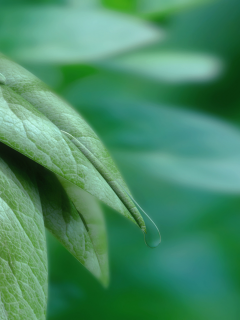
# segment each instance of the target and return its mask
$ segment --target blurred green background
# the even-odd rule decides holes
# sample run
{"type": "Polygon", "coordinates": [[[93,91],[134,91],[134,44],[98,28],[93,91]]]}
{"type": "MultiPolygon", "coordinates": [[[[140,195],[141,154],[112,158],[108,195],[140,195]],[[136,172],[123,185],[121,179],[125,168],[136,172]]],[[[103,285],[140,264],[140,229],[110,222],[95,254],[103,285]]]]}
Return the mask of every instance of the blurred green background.
{"type": "Polygon", "coordinates": [[[240,0],[46,0],[0,0],[0,50],[27,68],[44,81],[58,93],[73,104],[96,131],[111,153],[136,199],[157,224],[162,234],[162,243],[157,249],[150,249],[145,246],[141,232],[126,220],[108,208],[104,207],[108,232],[111,278],[109,289],[105,289],[48,233],[49,265],[49,293],[48,320],[78,319],[131,320],[155,319],[172,320],[240,320],[240,110],[240,0]]]}

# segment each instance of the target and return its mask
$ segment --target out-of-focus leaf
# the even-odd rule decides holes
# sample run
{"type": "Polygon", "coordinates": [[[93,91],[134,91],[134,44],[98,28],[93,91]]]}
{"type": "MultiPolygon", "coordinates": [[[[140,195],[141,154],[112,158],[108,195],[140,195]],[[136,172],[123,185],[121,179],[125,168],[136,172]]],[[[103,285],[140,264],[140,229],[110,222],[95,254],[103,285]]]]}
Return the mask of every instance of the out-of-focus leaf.
{"type": "Polygon", "coordinates": [[[238,193],[240,192],[240,140],[240,133],[238,129],[222,121],[201,114],[159,105],[152,104],[125,96],[119,87],[114,89],[114,84],[111,89],[114,93],[107,95],[110,87],[107,82],[103,83],[99,77],[94,77],[75,85],[68,92],[68,98],[74,102],[86,115],[97,114],[102,127],[112,125],[111,136],[106,130],[106,136],[102,135],[107,144],[118,157],[119,161],[127,162],[139,170],[143,170],[152,176],[176,182],[220,191],[238,193]],[[101,84],[101,94],[97,99],[89,95],[91,88],[101,84]]]}
{"type": "Polygon", "coordinates": [[[65,4],[71,6],[78,7],[76,8],[81,8],[81,10],[86,9],[94,9],[98,8],[99,9],[101,8],[101,4],[99,0],[65,0],[65,4]]]}
{"type": "MultiPolygon", "coordinates": [[[[127,188],[119,172],[107,151],[97,136],[77,112],[69,105],[54,94],[38,79],[26,70],[2,56],[0,58],[0,67],[3,74],[6,78],[6,84],[15,91],[5,86],[2,87],[8,99],[17,105],[12,109],[17,108],[22,115],[21,121],[17,116],[14,121],[18,122],[24,136],[16,137],[22,141],[17,145],[14,135],[10,135],[13,145],[18,147],[23,151],[20,146],[24,144],[24,150],[25,154],[54,172],[65,178],[95,196],[126,216],[137,223],[145,231],[145,224],[135,205],[125,191],[120,187],[119,183],[127,189],[127,188]],[[26,135],[25,131],[27,124],[30,131],[34,135],[29,138],[34,140],[34,143],[28,139],[26,141],[26,135]],[[35,133],[37,127],[39,134],[36,138],[35,133]],[[25,130],[23,126],[22,121],[24,120],[25,130]],[[43,146],[45,151],[47,155],[42,151],[43,146]],[[35,146],[39,144],[40,150],[35,146]],[[65,132],[61,133],[58,128],[65,132]],[[48,140],[49,145],[45,144],[48,140]],[[52,158],[49,159],[50,153],[52,158]],[[32,122],[34,121],[34,128],[32,122]]],[[[12,132],[12,119],[11,122],[4,122],[0,130],[6,142],[6,132],[12,132]]],[[[3,98],[5,104],[6,112],[10,112],[10,117],[14,116],[5,102],[6,98],[3,98]]]]}
{"type": "Polygon", "coordinates": [[[119,161],[126,161],[130,166],[134,166],[140,170],[146,169],[145,170],[149,175],[155,178],[171,180],[174,183],[189,185],[209,190],[233,193],[240,193],[240,186],[239,179],[240,181],[239,166],[239,158],[233,160],[228,157],[228,159],[221,158],[211,159],[205,158],[204,155],[200,158],[182,158],[178,155],[170,154],[166,154],[159,152],[149,153],[151,152],[127,152],[125,153],[116,153],[115,156],[118,156],[119,161]]]}
{"type": "Polygon", "coordinates": [[[97,64],[106,68],[137,75],[159,81],[174,82],[200,82],[212,80],[218,76],[222,68],[221,62],[215,57],[204,54],[196,54],[184,52],[151,52],[138,52],[126,54],[120,57],[112,58],[97,64]]]}
{"type": "Polygon", "coordinates": [[[179,11],[185,9],[198,5],[207,3],[214,0],[137,0],[137,12],[141,13],[141,14],[153,16],[166,15],[174,13],[179,11]]]}
{"type": "Polygon", "coordinates": [[[108,250],[107,247],[107,235],[104,218],[102,211],[97,201],[92,196],[76,186],[65,179],[58,177],[58,179],[79,213],[83,219],[87,227],[88,233],[93,245],[100,266],[101,272],[101,280],[104,285],[107,285],[109,281],[108,250]]]}
{"type": "Polygon", "coordinates": [[[29,160],[0,143],[0,244],[1,242],[0,253],[0,316],[0,320],[10,320],[17,319],[22,320],[29,319],[44,320],[46,316],[47,292],[47,261],[45,231],[44,226],[40,200],[37,188],[33,169],[29,160]]]}
{"type": "Polygon", "coordinates": [[[70,253],[74,256],[92,273],[105,285],[108,283],[108,264],[107,245],[105,225],[101,210],[95,199],[81,189],[74,186],[78,190],[76,199],[70,199],[67,195],[64,189],[55,175],[44,168],[39,169],[38,182],[40,193],[45,225],[49,230],[66,248],[70,253]]]}
{"type": "Polygon", "coordinates": [[[0,12],[0,45],[8,55],[14,58],[25,62],[70,63],[76,63],[90,61],[98,59],[142,45],[158,40],[162,37],[162,32],[153,26],[135,18],[125,15],[119,13],[102,10],[88,10],[84,11],[74,7],[52,7],[14,8],[10,7],[8,8],[2,8],[0,12]]]}

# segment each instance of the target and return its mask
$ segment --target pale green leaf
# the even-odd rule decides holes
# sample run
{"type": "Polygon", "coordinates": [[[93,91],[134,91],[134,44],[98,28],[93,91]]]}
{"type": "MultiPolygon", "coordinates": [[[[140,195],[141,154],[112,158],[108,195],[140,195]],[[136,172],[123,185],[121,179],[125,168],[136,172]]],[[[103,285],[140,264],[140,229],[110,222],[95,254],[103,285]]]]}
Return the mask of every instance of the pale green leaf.
{"type": "Polygon", "coordinates": [[[124,182],[109,155],[94,132],[73,108],[67,104],[54,94],[39,80],[21,67],[7,59],[3,57],[0,60],[0,67],[3,74],[6,78],[6,86],[1,86],[0,119],[1,124],[0,131],[0,137],[1,141],[14,148],[50,170],[68,180],[96,197],[137,223],[145,231],[145,226],[143,220],[131,199],[119,185],[125,186],[124,182]]]}
{"type": "Polygon", "coordinates": [[[44,226],[40,200],[34,174],[34,171],[29,160],[1,143],[0,146],[0,241],[1,245],[0,252],[0,320],[24,320],[29,319],[44,320],[46,316],[47,292],[47,261],[45,231],[44,226]]]}
{"type": "Polygon", "coordinates": [[[120,163],[124,163],[129,169],[133,168],[139,171],[144,171],[151,179],[169,180],[175,183],[197,187],[210,190],[233,193],[240,193],[240,131],[228,123],[197,112],[150,103],[128,95],[120,83],[114,84],[107,81],[104,82],[102,77],[93,77],[72,86],[68,93],[68,99],[74,100],[75,104],[90,115],[98,112],[98,117],[95,126],[100,122],[103,127],[110,123],[113,128],[111,135],[102,133],[102,137],[120,163]],[[96,98],[89,95],[92,87],[98,87],[101,92],[96,98]],[[110,89],[111,95],[106,94],[110,89]]]}
{"type": "Polygon", "coordinates": [[[69,63],[76,63],[90,61],[98,59],[142,45],[155,41],[162,37],[162,32],[153,26],[136,18],[114,12],[103,10],[83,10],[73,7],[57,7],[50,7],[2,8],[0,12],[0,46],[4,49],[7,54],[16,59],[26,62],[69,63]]]}
{"type": "Polygon", "coordinates": [[[222,67],[220,60],[213,56],[205,54],[182,52],[151,51],[139,52],[139,51],[112,58],[97,64],[98,66],[131,74],[158,81],[173,82],[200,82],[213,80],[220,74],[222,67]]]}
{"type": "Polygon", "coordinates": [[[62,179],[65,184],[67,183],[71,186],[76,189],[77,193],[76,199],[70,199],[67,195],[64,189],[55,175],[51,172],[43,168],[39,167],[38,182],[42,205],[45,225],[49,230],[66,248],[70,253],[74,256],[97,278],[106,286],[109,278],[108,269],[108,263],[107,244],[105,224],[102,212],[96,200],[91,195],[71,184],[64,179],[62,179]]]}

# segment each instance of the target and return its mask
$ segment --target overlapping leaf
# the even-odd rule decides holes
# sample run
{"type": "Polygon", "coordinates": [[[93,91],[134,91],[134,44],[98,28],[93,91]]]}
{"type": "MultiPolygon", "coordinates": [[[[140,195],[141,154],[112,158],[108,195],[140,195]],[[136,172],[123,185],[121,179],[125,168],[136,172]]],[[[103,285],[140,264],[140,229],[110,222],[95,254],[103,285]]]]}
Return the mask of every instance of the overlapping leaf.
{"type": "Polygon", "coordinates": [[[94,198],[94,197],[87,193],[82,189],[77,188],[71,183],[65,179],[58,177],[58,179],[69,197],[73,203],[83,220],[86,226],[88,233],[93,245],[101,272],[100,279],[104,285],[107,285],[109,281],[108,251],[107,244],[107,236],[104,218],[100,207],[98,203],[94,198]]]}
{"type": "MultiPolygon", "coordinates": [[[[108,266],[107,243],[105,225],[102,213],[98,203],[93,197],[81,189],[77,188],[77,197],[70,199],[57,177],[51,172],[43,168],[39,167],[38,172],[38,183],[41,199],[44,217],[45,225],[50,231],[68,250],[75,257],[105,285],[108,283],[108,266]]],[[[67,180],[62,179],[63,183],[71,185],[67,180]]]]}
{"type": "Polygon", "coordinates": [[[0,58],[0,67],[3,74],[6,78],[6,82],[7,86],[2,86],[1,103],[1,107],[0,111],[1,115],[0,140],[7,144],[64,178],[93,195],[137,223],[145,231],[145,225],[142,218],[131,199],[120,186],[121,183],[125,189],[125,184],[108,153],[94,132],[74,109],[54,94],[39,80],[23,68],[7,59],[3,55],[0,58]]]}
{"type": "Polygon", "coordinates": [[[108,265],[106,232],[103,217],[98,205],[90,193],[127,217],[145,230],[145,225],[139,213],[131,199],[125,191],[126,186],[108,153],[96,135],[80,116],[67,104],[54,94],[40,81],[20,66],[1,56],[0,64],[1,70],[6,79],[6,85],[1,85],[0,106],[0,141],[28,157],[42,166],[38,178],[44,217],[45,225],[66,248],[92,273],[106,286],[108,282],[108,265]],[[120,186],[124,184],[124,189],[120,186]]]}
{"type": "Polygon", "coordinates": [[[15,319],[23,320],[28,319],[44,320],[46,315],[47,293],[47,261],[45,233],[40,201],[33,169],[29,160],[20,155],[16,158],[17,153],[0,143],[0,244],[1,242],[0,252],[0,319],[4,320],[15,319]]]}

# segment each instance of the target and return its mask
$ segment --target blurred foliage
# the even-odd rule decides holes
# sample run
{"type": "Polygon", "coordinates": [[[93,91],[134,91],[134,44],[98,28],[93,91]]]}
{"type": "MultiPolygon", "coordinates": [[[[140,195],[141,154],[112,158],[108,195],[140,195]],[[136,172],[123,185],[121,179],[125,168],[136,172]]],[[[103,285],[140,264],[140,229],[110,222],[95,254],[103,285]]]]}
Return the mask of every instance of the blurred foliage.
{"type": "Polygon", "coordinates": [[[2,51],[16,59],[67,99],[79,110],[97,132],[112,154],[136,198],[158,225],[162,234],[162,243],[158,249],[151,250],[144,246],[141,234],[120,216],[113,215],[110,209],[105,208],[109,237],[111,278],[110,288],[104,289],[49,235],[50,282],[48,320],[75,319],[131,319],[238,320],[240,312],[240,235],[239,195],[240,147],[240,93],[239,89],[240,51],[239,33],[240,25],[240,2],[236,0],[203,1],[185,0],[166,1],[156,0],[96,0],[88,1],[66,0],[37,0],[33,2],[28,0],[0,0],[2,5],[0,45],[2,51]],[[71,34],[71,25],[76,30],[71,34]]]}

